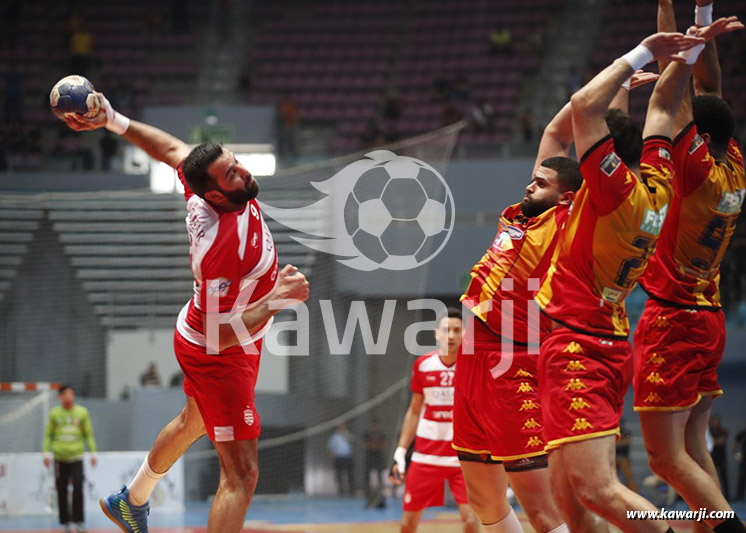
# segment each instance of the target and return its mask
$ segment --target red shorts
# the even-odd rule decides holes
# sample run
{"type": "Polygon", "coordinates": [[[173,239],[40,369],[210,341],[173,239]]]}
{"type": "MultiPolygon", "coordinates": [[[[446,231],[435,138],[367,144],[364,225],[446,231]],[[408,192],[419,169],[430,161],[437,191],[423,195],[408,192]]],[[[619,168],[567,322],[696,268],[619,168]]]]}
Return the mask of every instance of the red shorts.
{"type": "Polygon", "coordinates": [[[722,312],[690,310],[672,307],[649,298],[637,327],[634,338],[635,370],[634,386],[635,390],[634,407],[636,411],[669,411],[689,409],[697,403],[703,395],[721,395],[722,391],[717,380],[717,368],[722,358],[725,344],[725,318],[722,312]]]}
{"type": "MultiPolygon", "coordinates": [[[[184,393],[196,401],[210,440],[217,442],[257,439],[261,432],[260,419],[254,404],[254,392],[261,356],[242,353],[227,355],[208,355],[205,348],[191,343],[185,339],[176,330],[174,338],[174,349],[177,360],[184,374],[184,393]]],[[[257,350],[261,354],[261,340],[254,345],[257,350]]]]}
{"type": "Polygon", "coordinates": [[[403,511],[419,511],[429,507],[435,507],[444,505],[444,485],[446,480],[458,505],[468,504],[466,488],[462,472],[459,467],[447,467],[411,462],[406,474],[405,493],[403,503],[403,511]]]}
{"type": "Polygon", "coordinates": [[[551,450],[565,443],[615,434],[619,437],[619,421],[621,417],[625,395],[632,381],[634,364],[630,343],[626,340],[610,340],[575,332],[565,328],[559,328],[552,332],[543,343],[539,360],[539,378],[546,449],[551,450]]]}
{"type": "Polygon", "coordinates": [[[474,353],[459,353],[454,382],[454,427],[453,448],[458,451],[478,455],[488,455],[495,461],[515,461],[545,454],[542,432],[542,421],[537,372],[538,354],[529,354],[526,347],[514,345],[512,363],[506,372],[494,378],[492,372],[502,359],[502,340],[490,331],[478,320],[474,320],[474,353]]]}

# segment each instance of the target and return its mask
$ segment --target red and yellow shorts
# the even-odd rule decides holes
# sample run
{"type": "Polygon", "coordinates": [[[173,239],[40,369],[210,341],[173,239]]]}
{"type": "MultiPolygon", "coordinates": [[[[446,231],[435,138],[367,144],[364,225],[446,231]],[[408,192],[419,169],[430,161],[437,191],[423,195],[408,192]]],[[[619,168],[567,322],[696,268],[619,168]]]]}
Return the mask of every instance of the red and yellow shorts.
{"type": "Polygon", "coordinates": [[[553,331],[542,344],[538,367],[546,449],[551,450],[565,443],[601,437],[614,434],[619,436],[619,421],[621,417],[625,395],[631,383],[633,375],[633,359],[630,344],[627,340],[610,340],[574,332],[564,327],[553,331]]]}
{"type": "Polygon", "coordinates": [[[503,362],[502,339],[494,334],[481,322],[475,319],[473,354],[464,349],[469,343],[465,337],[459,357],[454,382],[454,433],[452,446],[456,451],[474,455],[489,456],[493,461],[506,462],[506,470],[512,462],[545,455],[542,431],[542,419],[537,374],[537,364],[538,354],[531,354],[526,347],[514,345],[512,361],[506,372],[503,367],[509,359],[503,362]]]}
{"type": "MultiPolygon", "coordinates": [[[[208,355],[205,348],[194,344],[184,339],[176,330],[174,338],[174,348],[177,360],[184,374],[184,393],[194,399],[201,415],[209,438],[214,442],[257,439],[261,432],[260,419],[254,404],[257,376],[259,368],[260,356],[243,353],[208,355]]],[[[262,340],[255,343],[255,348],[260,355],[262,340]]]]}
{"type": "Polygon", "coordinates": [[[459,505],[468,503],[465,482],[460,467],[447,467],[411,462],[406,474],[405,494],[403,501],[403,511],[419,511],[429,507],[435,507],[444,505],[445,482],[448,482],[452,494],[459,505]]]}
{"type": "Polygon", "coordinates": [[[669,411],[689,409],[698,403],[703,395],[718,396],[723,393],[717,379],[717,368],[722,358],[725,344],[725,319],[722,311],[694,310],[673,307],[649,298],[637,327],[634,337],[635,374],[634,383],[635,392],[634,407],[636,411],[669,411]]]}

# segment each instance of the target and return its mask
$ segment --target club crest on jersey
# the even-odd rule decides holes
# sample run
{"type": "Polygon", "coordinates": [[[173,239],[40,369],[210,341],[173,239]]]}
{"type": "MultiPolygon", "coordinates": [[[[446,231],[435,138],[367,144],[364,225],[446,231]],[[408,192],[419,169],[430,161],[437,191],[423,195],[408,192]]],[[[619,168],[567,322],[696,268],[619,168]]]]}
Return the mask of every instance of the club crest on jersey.
{"type": "Polygon", "coordinates": [[[615,152],[611,152],[602,160],[600,165],[601,169],[606,175],[610,177],[616,170],[621,164],[621,160],[615,152]]]}
{"type": "Polygon", "coordinates": [[[511,225],[506,228],[506,231],[509,237],[514,240],[519,240],[523,238],[524,234],[524,232],[520,229],[514,226],[511,225]]]}
{"type": "Polygon", "coordinates": [[[672,158],[670,151],[667,148],[663,147],[659,147],[659,157],[670,161],[672,158]]]}
{"type": "Polygon", "coordinates": [[[695,135],[692,140],[691,144],[688,151],[689,154],[693,154],[704,142],[703,138],[698,134],[695,134],[695,135]]]}
{"type": "Polygon", "coordinates": [[[640,229],[640,230],[657,236],[660,232],[666,217],[668,208],[668,204],[666,204],[658,211],[646,209],[640,229]]]}
{"type": "Polygon", "coordinates": [[[717,211],[724,214],[733,214],[740,211],[746,195],[746,190],[742,189],[733,192],[723,192],[722,196],[717,208],[717,211]]]}

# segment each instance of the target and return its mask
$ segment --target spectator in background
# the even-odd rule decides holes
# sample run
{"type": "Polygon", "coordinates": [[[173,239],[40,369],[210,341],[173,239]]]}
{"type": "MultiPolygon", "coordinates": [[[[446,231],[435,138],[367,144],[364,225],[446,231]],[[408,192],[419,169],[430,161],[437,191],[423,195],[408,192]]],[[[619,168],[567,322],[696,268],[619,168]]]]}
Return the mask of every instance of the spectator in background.
{"type": "Polygon", "coordinates": [[[739,472],[735,500],[744,500],[746,492],[746,427],[736,435],[734,444],[736,461],[739,463],[739,472]]]}
{"type": "Polygon", "coordinates": [[[330,437],[327,444],[331,463],[332,462],[337,483],[337,489],[340,496],[353,494],[354,488],[352,472],[352,467],[353,443],[354,439],[344,424],[340,424],[335,431],[330,437]]]}
{"type": "Polygon", "coordinates": [[[151,362],[148,367],[146,371],[140,375],[140,382],[141,386],[146,387],[159,387],[162,385],[162,381],[156,365],[155,363],[151,362]]]}
{"type": "Polygon", "coordinates": [[[625,424],[623,417],[620,421],[620,430],[621,438],[616,444],[616,461],[617,469],[622,475],[624,479],[624,484],[631,490],[638,493],[638,488],[632,472],[630,460],[629,456],[631,444],[631,435],[625,424]]]}
{"type": "Polygon", "coordinates": [[[99,142],[101,150],[101,158],[102,170],[111,172],[113,159],[117,152],[118,147],[118,143],[115,137],[107,130],[105,130],[99,142]]]}
{"type": "Polygon", "coordinates": [[[521,112],[518,117],[518,123],[522,136],[524,142],[529,143],[532,141],[534,133],[534,121],[533,116],[529,108],[524,108],[521,112]]]}
{"type": "Polygon", "coordinates": [[[95,467],[97,463],[96,454],[96,444],[93,434],[88,410],[84,407],[75,404],[75,393],[71,386],[63,385],[59,390],[60,405],[51,409],[45,432],[45,438],[43,447],[45,467],[49,468],[54,460],[54,471],[56,484],[60,525],[64,525],[66,533],[72,532],[71,523],[76,523],[78,533],[86,532],[84,524],[83,471],[84,442],[91,453],[91,466],[95,467]],[[68,482],[73,484],[72,509],[71,514],[68,504],[68,482]]]}
{"type": "Polygon", "coordinates": [[[713,414],[708,425],[713,439],[713,447],[711,453],[713,462],[717,471],[724,497],[729,501],[729,490],[727,472],[727,455],[726,451],[728,436],[728,429],[722,425],[722,416],[718,414],[713,414]]]}
{"type": "Polygon", "coordinates": [[[170,388],[175,388],[182,387],[184,379],[184,376],[182,371],[177,371],[179,372],[174,373],[170,379],[169,384],[170,388]]]}
{"type": "Polygon", "coordinates": [[[445,71],[441,71],[433,81],[432,88],[433,86],[433,100],[437,102],[442,102],[447,101],[450,99],[453,89],[453,84],[451,79],[445,71]]]}
{"type": "Polygon", "coordinates": [[[297,139],[299,127],[299,111],[298,106],[290,93],[286,93],[281,102],[279,108],[279,155],[285,157],[292,163],[297,157],[297,139]]]}
{"type": "Polygon", "coordinates": [[[401,99],[394,89],[388,89],[385,93],[383,98],[382,113],[383,118],[389,120],[397,120],[402,115],[403,105],[401,99]]]}
{"type": "Polygon", "coordinates": [[[94,43],[92,34],[85,28],[85,23],[83,19],[80,15],[74,14],[68,18],[68,24],[70,31],[69,47],[71,56],[71,69],[72,73],[84,76],[88,74],[93,47],[94,43]]]}
{"type": "Polygon", "coordinates": [[[17,70],[17,63],[15,56],[11,56],[8,70],[4,76],[3,90],[4,96],[4,108],[5,110],[4,117],[6,124],[16,124],[21,122],[22,112],[22,79],[20,74],[17,70]]]}
{"type": "Polygon", "coordinates": [[[450,97],[450,100],[460,104],[465,104],[471,102],[472,99],[470,83],[464,71],[458,71],[453,80],[453,86],[450,97]]]}
{"type": "Polygon", "coordinates": [[[373,418],[369,428],[364,435],[363,439],[365,451],[365,461],[366,481],[365,485],[366,493],[367,505],[381,508],[385,507],[385,499],[382,498],[383,482],[384,478],[383,471],[386,467],[386,463],[384,456],[386,445],[386,436],[377,418],[373,418]],[[371,481],[371,473],[376,479],[376,486],[373,487],[371,481]]]}
{"type": "Polygon", "coordinates": [[[497,28],[492,30],[488,39],[490,55],[505,54],[510,52],[512,47],[512,35],[509,29],[505,28],[497,28]]]}

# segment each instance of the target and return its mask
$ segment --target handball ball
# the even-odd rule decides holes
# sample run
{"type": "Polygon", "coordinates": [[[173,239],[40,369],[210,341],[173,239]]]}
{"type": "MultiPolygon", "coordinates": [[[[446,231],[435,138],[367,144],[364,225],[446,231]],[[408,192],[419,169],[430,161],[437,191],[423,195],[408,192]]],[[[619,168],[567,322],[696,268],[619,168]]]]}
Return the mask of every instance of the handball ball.
{"type": "Polygon", "coordinates": [[[50,93],[50,105],[52,110],[56,116],[63,120],[66,113],[77,113],[83,115],[88,118],[93,118],[98,114],[100,107],[99,99],[95,93],[95,89],[90,81],[83,76],[75,75],[71,75],[63,78],[55,84],[50,93]]]}

